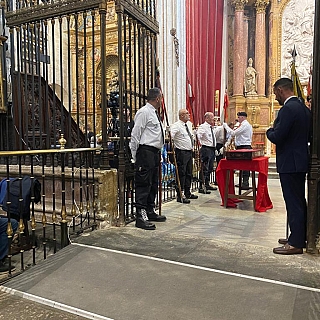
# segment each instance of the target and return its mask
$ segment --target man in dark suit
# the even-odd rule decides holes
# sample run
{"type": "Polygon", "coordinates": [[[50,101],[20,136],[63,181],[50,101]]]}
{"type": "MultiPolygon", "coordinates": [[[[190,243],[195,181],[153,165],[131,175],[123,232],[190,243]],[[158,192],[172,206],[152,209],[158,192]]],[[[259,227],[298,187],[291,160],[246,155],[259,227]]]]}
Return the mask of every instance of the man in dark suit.
{"type": "Polygon", "coordinates": [[[274,248],[273,252],[277,254],[302,254],[306,243],[306,232],[307,206],[305,196],[305,180],[308,169],[309,157],[308,143],[311,120],[311,115],[310,111],[294,94],[292,81],[287,78],[282,78],[275,82],[273,89],[276,99],[282,107],[279,112],[274,124],[273,128],[269,128],[266,133],[269,140],[276,145],[276,162],[287,212],[288,221],[290,229],[290,235],[288,239],[279,239],[279,243],[284,245],[282,247],[274,248]]]}

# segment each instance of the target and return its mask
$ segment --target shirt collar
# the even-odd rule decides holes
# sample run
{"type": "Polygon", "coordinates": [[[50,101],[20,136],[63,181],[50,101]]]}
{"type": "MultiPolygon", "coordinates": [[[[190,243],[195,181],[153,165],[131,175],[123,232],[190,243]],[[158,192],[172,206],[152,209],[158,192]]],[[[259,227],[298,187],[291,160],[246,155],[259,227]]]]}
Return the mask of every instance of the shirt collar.
{"type": "Polygon", "coordinates": [[[294,95],[289,97],[284,101],[284,106],[288,101],[290,99],[296,97],[296,95],[295,97],[294,95]]]}

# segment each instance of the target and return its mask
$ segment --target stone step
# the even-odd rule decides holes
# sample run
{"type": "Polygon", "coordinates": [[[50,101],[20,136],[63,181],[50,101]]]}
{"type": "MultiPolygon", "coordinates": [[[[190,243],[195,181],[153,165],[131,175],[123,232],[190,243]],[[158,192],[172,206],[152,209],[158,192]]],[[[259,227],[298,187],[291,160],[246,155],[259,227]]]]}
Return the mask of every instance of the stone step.
{"type": "Polygon", "coordinates": [[[279,176],[277,172],[276,165],[276,159],[274,158],[269,158],[268,173],[268,179],[279,179],[279,176]]]}

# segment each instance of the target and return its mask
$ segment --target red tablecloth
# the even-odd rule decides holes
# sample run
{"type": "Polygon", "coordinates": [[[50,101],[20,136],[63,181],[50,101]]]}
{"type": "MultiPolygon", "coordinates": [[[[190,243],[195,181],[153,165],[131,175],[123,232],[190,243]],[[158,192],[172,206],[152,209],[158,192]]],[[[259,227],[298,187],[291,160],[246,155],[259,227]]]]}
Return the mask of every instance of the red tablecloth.
{"type": "MultiPolygon", "coordinates": [[[[222,205],[224,205],[225,182],[226,180],[227,170],[230,170],[229,194],[235,194],[234,179],[234,170],[239,170],[254,171],[259,173],[258,177],[258,181],[256,199],[256,203],[255,210],[259,212],[264,212],[269,209],[273,208],[271,200],[268,193],[267,181],[268,171],[268,157],[261,157],[251,160],[230,160],[224,159],[220,160],[219,164],[216,171],[216,177],[220,193],[222,200],[222,205]]],[[[227,207],[236,207],[236,203],[240,200],[228,198],[227,207]]]]}

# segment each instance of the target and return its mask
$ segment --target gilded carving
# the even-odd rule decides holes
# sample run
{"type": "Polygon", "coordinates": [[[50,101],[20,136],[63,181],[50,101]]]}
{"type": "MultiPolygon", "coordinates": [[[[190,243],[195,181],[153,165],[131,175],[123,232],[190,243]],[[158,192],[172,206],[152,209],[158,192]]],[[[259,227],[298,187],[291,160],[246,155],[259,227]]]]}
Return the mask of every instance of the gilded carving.
{"type": "Polygon", "coordinates": [[[245,6],[248,2],[248,0],[230,0],[230,3],[233,7],[234,5],[235,11],[243,11],[245,6]]]}
{"type": "Polygon", "coordinates": [[[266,8],[268,5],[270,1],[271,0],[256,0],[255,5],[257,14],[258,13],[265,13],[266,9],[266,8]]]}
{"type": "Polygon", "coordinates": [[[249,105],[251,106],[247,106],[248,117],[248,121],[250,122],[253,128],[259,128],[260,118],[260,107],[258,106],[249,105]]]}

